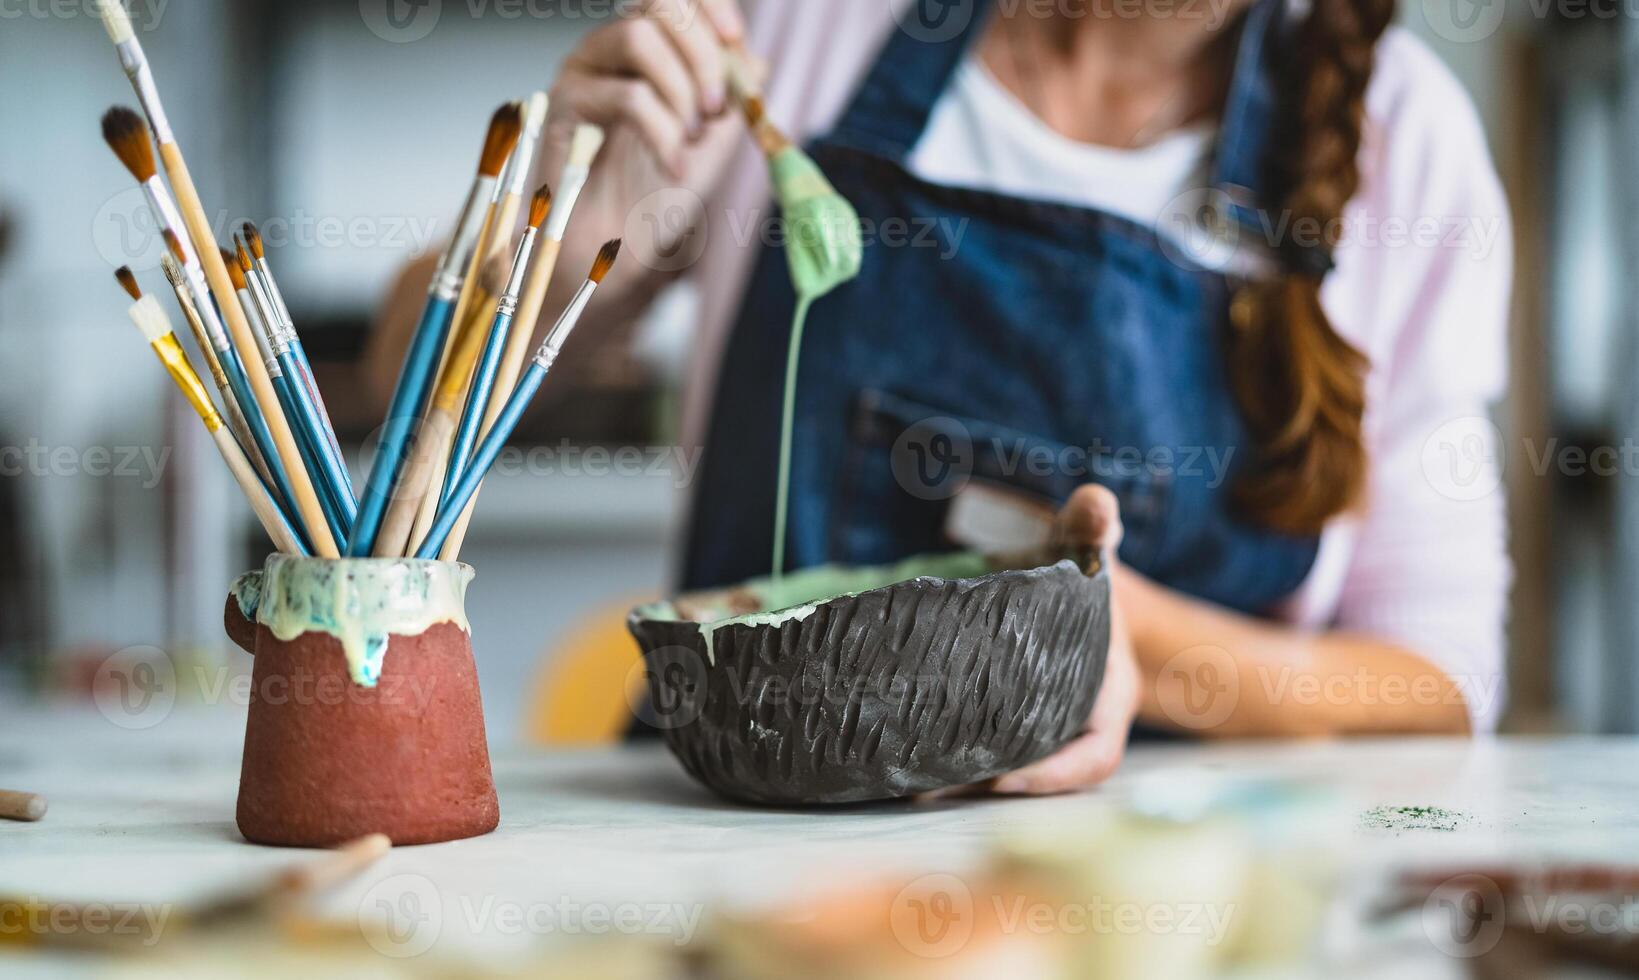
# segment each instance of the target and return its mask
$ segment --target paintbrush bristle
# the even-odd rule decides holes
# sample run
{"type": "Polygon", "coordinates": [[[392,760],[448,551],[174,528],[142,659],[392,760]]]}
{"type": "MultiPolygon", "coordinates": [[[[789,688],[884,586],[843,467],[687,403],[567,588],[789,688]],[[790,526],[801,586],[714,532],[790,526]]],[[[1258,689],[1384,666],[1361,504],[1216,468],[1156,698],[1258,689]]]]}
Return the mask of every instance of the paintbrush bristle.
{"type": "Polygon", "coordinates": [[[185,267],[187,263],[187,258],[180,240],[174,230],[167,228],[161,231],[168,250],[178,264],[185,267]]]}
{"type": "Polygon", "coordinates": [[[534,133],[538,135],[545,122],[549,106],[549,99],[547,93],[543,91],[536,91],[525,101],[522,112],[524,133],[534,133]]]}
{"type": "Polygon", "coordinates": [[[168,334],[172,333],[172,327],[168,316],[155,298],[150,295],[140,299],[129,308],[129,316],[148,342],[152,344],[168,334]]]}
{"type": "Polygon", "coordinates": [[[615,239],[606,243],[601,249],[595,260],[588,278],[594,283],[600,284],[612,267],[621,249],[621,239],[615,239]]]}
{"type": "Polygon", "coordinates": [[[134,37],[134,30],[128,14],[121,0],[97,0],[98,12],[113,43],[117,45],[125,43],[134,37]]]}
{"type": "Polygon", "coordinates": [[[589,168],[602,146],[605,139],[605,132],[601,127],[591,124],[582,124],[577,127],[572,139],[567,163],[569,167],[589,168]]]}
{"type": "Polygon", "coordinates": [[[743,101],[743,111],[748,123],[753,127],[760,126],[766,117],[766,107],[761,97],[756,95],[748,95],[743,101]]]}
{"type": "Polygon", "coordinates": [[[141,115],[125,106],[117,106],[108,110],[102,118],[102,131],[104,139],[130,173],[140,182],[145,182],[155,176],[157,172],[152,145],[146,130],[146,125],[141,115]]]}
{"type": "Polygon", "coordinates": [[[180,290],[185,287],[184,275],[180,265],[171,255],[167,254],[161,258],[162,271],[167,279],[174,289],[180,290]]]}
{"type": "Polygon", "coordinates": [[[248,256],[244,250],[243,246],[238,246],[237,253],[233,250],[226,248],[219,249],[233,286],[236,291],[247,289],[246,275],[248,263],[248,256]]]}
{"type": "Polygon", "coordinates": [[[495,111],[487,132],[479,168],[480,175],[492,178],[498,177],[515,148],[522,128],[522,113],[517,102],[509,102],[495,111]]]}
{"type": "Polygon", "coordinates": [[[550,210],[552,199],[552,193],[549,185],[543,184],[535,193],[532,199],[529,216],[529,227],[539,229],[543,223],[550,210]]]}
{"type": "Polygon", "coordinates": [[[241,224],[241,233],[253,257],[259,261],[265,259],[263,240],[256,225],[252,221],[246,220],[241,224]]]}
{"type": "Polygon", "coordinates": [[[128,266],[121,266],[115,272],[116,277],[121,286],[133,300],[140,300],[143,295],[133,272],[128,266]]]}

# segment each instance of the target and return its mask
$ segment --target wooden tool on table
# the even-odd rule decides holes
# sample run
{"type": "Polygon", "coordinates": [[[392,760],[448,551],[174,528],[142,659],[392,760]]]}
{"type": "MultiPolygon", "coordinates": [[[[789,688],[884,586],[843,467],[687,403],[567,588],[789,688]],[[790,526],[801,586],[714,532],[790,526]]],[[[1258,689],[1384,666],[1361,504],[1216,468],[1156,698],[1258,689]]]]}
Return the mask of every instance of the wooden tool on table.
{"type": "Polygon", "coordinates": [[[0,819],[27,822],[36,822],[44,817],[48,808],[46,799],[38,794],[8,790],[0,790],[0,819]]]}

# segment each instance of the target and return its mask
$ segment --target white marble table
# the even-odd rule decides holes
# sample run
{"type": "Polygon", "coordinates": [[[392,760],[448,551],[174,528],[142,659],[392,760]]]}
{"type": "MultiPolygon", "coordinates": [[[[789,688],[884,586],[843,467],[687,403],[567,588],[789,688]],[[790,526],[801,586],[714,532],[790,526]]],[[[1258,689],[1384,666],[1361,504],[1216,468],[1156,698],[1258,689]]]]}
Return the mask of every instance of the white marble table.
{"type": "MultiPolygon", "coordinates": [[[[1431,805],[1459,812],[1464,818],[1455,831],[1383,833],[1351,828],[1344,856],[1364,867],[1441,865],[1535,858],[1639,863],[1639,739],[1502,739],[1476,742],[1435,740],[1147,747],[1135,750],[1117,779],[1094,793],[1048,800],[970,800],[805,812],[756,810],[724,804],[694,785],[660,748],[557,752],[502,747],[493,752],[503,818],[498,833],[477,840],[394,851],[363,878],[326,899],[326,912],[356,916],[361,903],[414,892],[441,902],[446,913],[441,942],[493,948],[536,938],[496,926],[484,903],[533,908],[574,901],[657,910],[755,906],[798,898],[797,889],[858,877],[968,870],[980,862],[995,836],[1021,824],[1074,826],[1094,808],[1122,798],[1145,778],[1280,777],[1331,789],[1353,814],[1381,805],[1431,805]]],[[[0,703],[0,786],[45,794],[52,808],[41,824],[0,823],[0,895],[39,895],[62,901],[185,902],[290,863],[294,853],[244,844],[232,823],[243,715],[231,709],[180,709],[150,731],[122,731],[91,710],[8,709],[0,703]]],[[[686,930],[688,916],[679,912],[671,925],[686,930]]]]}

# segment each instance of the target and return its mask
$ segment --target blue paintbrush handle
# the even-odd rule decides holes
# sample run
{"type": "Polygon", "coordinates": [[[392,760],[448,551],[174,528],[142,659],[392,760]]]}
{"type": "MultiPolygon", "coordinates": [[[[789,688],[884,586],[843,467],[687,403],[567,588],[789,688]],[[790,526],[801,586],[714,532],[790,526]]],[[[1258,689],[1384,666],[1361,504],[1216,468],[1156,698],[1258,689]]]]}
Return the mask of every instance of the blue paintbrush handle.
{"type": "Polygon", "coordinates": [[[416,554],[416,558],[433,559],[437,557],[459,517],[499,455],[547,373],[539,363],[531,362],[488,434],[479,446],[471,464],[450,495],[450,500],[441,507],[433,525],[416,554]]]}
{"type": "Polygon", "coordinates": [[[315,486],[321,507],[332,534],[339,541],[345,540],[351,525],[328,473],[326,445],[322,435],[312,429],[310,408],[305,412],[301,381],[290,374],[295,362],[287,354],[279,358],[283,373],[272,378],[276,391],[287,419],[292,425],[306,469],[315,486]]]}
{"type": "Polygon", "coordinates": [[[277,453],[271,432],[250,387],[236,350],[231,347],[217,354],[228,381],[232,392],[250,429],[252,436],[274,482],[273,498],[304,546],[311,548],[311,542],[295,508],[295,493],[277,453]]]}
{"type": "MultiPolygon", "coordinates": [[[[293,337],[291,341],[290,350],[299,368],[298,376],[302,379],[307,397],[314,408],[325,439],[336,460],[341,461],[339,486],[343,492],[340,496],[349,515],[356,514],[356,498],[350,475],[345,465],[345,455],[341,448],[322,397],[315,380],[311,365],[299,340],[293,337]]],[[[349,516],[350,525],[353,517],[349,516]]]]}
{"type": "Polygon", "coordinates": [[[440,497],[441,506],[448,501],[451,493],[466,469],[494,388],[495,377],[513,321],[512,314],[497,312],[476,369],[455,437],[440,497]]]}
{"type": "Polygon", "coordinates": [[[378,451],[366,482],[363,496],[346,552],[351,557],[366,557],[371,554],[381,527],[393,488],[406,455],[407,442],[416,422],[424,412],[433,383],[433,375],[453,319],[455,300],[434,292],[430,297],[410,344],[383,429],[378,451]]]}
{"type": "MultiPolygon", "coordinates": [[[[351,491],[344,461],[338,446],[328,434],[328,427],[314,399],[314,391],[293,348],[278,357],[289,388],[289,397],[292,403],[286,414],[293,412],[297,423],[307,435],[319,469],[316,473],[334,501],[345,526],[349,531],[356,516],[357,506],[351,491]]],[[[345,534],[337,540],[345,540],[345,534]]]]}

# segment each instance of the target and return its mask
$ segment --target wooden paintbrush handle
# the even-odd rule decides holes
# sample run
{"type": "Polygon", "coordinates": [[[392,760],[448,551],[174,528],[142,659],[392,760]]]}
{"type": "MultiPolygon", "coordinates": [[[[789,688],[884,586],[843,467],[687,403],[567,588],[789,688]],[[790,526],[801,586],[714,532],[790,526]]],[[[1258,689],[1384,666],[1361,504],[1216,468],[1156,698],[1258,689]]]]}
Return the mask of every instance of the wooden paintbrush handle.
{"type": "Polygon", "coordinates": [[[278,891],[287,897],[298,897],[322,892],[354,877],[378,860],[393,847],[389,838],[381,834],[373,834],[342,845],[329,854],[282,873],[278,883],[278,891]]]}
{"type": "Polygon", "coordinates": [[[6,790],[0,790],[0,819],[28,822],[41,820],[47,812],[47,802],[44,797],[30,793],[6,790]]]}
{"type": "Polygon", "coordinates": [[[251,464],[227,427],[222,425],[211,433],[220,453],[252,507],[253,511],[278,550],[286,554],[301,555],[304,551],[258,478],[251,464]]]}
{"type": "Polygon", "coordinates": [[[162,143],[159,147],[160,156],[178,202],[184,223],[205,271],[209,286],[227,324],[257,401],[272,434],[278,455],[292,486],[303,523],[320,557],[339,558],[339,548],[330,532],[312,482],[260,355],[252,332],[215,241],[214,234],[177,143],[162,143]]]}

